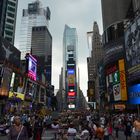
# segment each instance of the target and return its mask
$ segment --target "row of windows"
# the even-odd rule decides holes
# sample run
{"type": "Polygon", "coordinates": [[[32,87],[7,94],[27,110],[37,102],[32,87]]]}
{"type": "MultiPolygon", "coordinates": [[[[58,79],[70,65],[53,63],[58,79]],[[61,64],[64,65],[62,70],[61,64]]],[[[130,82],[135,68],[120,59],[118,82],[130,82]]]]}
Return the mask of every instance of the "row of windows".
{"type": "Polygon", "coordinates": [[[12,23],[10,24],[14,24],[14,20],[7,18],[7,22],[12,23]]]}
{"type": "Polygon", "coordinates": [[[124,34],[124,23],[122,22],[118,23],[117,23],[111,26],[105,31],[104,32],[104,43],[108,43],[109,42],[117,39],[123,36],[124,34]]]}
{"type": "Polygon", "coordinates": [[[8,5],[8,10],[14,12],[15,12],[15,8],[9,7],[8,5]]]}
{"type": "Polygon", "coordinates": [[[10,42],[12,42],[12,38],[10,37],[5,37],[6,40],[10,42]]]}
{"type": "Polygon", "coordinates": [[[44,27],[38,27],[36,28],[37,27],[34,28],[33,26],[32,30],[35,31],[42,31],[46,30],[46,29],[45,25],[44,27]]]}
{"type": "Polygon", "coordinates": [[[8,4],[15,7],[16,5],[14,2],[8,1],[8,4]]]}
{"type": "Polygon", "coordinates": [[[7,28],[13,30],[15,28],[11,25],[6,24],[5,28],[7,28]]]}
{"type": "Polygon", "coordinates": [[[11,13],[7,12],[7,14],[9,17],[13,17],[13,19],[15,15],[11,13]]]}
{"type": "Polygon", "coordinates": [[[5,30],[5,34],[11,36],[13,35],[13,32],[11,31],[5,30]]]}

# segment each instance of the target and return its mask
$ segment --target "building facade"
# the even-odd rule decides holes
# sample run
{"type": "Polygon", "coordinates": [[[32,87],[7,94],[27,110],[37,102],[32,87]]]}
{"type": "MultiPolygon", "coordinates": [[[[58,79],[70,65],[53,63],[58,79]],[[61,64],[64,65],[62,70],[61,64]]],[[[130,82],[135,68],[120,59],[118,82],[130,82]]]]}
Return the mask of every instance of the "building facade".
{"type": "Polygon", "coordinates": [[[31,51],[31,47],[32,31],[32,27],[42,26],[46,26],[48,29],[48,25],[50,18],[50,11],[48,7],[47,8],[43,8],[40,1],[37,0],[37,1],[28,4],[28,9],[23,9],[21,24],[20,39],[18,48],[21,50],[21,59],[24,60],[26,55],[26,53],[30,53],[31,51]]]}
{"type": "Polygon", "coordinates": [[[126,68],[125,59],[125,55],[126,53],[124,47],[125,49],[125,39],[124,34],[127,27],[139,12],[139,1],[135,0],[120,0],[116,1],[106,0],[102,0],[102,5],[103,25],[104,30],[103,35],[103,46],[105,55],[103,60],[104,68],[104,74],[106,81],[106,95],[105,95],[110,105],[109,109],[114,109],[116,104],[117,105],[121,105],[126,104],[124,103],[128,101],[127,91],[127,87],[128,85],[126,81],[126,77],[128,77],[126,68]]]}
{"type": "Polygon", "coordinates": [[[91,35],[91,31],[90,34],[92,38],[91,44],[92,48],[90,53],[91,55],[91,56],[87,58],[88,74],[88,92],[87,90],[88,96],[88,101],[91,102],[96,100],[97,93],[99,92],[99,88],[97,84],[95,83],[98,83],[97,76],[98,78],[98,65],[103,57],[103,50],[101,40],[101,35],[100,35],[97,22],[94,22],[92,34],[91,35]]]}
{"type": "Polygon", "coordinates": [[[71,28],[67,25],[65,25],[64,33],[63,38],[63,85],[65,93],[65,99],[66,101],[65,108],[69,108],[74,109],[77,107],[77,101],[78,87],[77,83],[78,79],[77,80],[78,75],[77,60],[77,35],[76,28],[71,28]]]}
{"type": "Polygon", "coordinates": [[[17,13],[18,0],[1,0],[0,3],[0,36],[2,36],[8,41],[13,44],[14,44],[15,32],[16,17],[17,13]]]}

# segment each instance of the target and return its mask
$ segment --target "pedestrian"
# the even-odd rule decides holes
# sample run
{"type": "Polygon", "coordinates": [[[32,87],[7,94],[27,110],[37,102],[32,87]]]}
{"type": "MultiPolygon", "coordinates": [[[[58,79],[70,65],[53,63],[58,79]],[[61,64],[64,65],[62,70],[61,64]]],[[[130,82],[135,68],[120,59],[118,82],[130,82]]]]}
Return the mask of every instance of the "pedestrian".
{"type": "Polygon", "coordinates": [[[69,140],[74,140],[76,138],[77,130],[75,129],[73,124],[71,123],[69,126],[67,133],[68,139],[69,140]]]}
{"type": "Polygon", "coordinates": [[[127,117],[124,122],[124,127],[125,125],[124,129],[124,133],[126,137],[126,140],[130,139],[129,140],[131,139],[132,129],[132,123],[127,117]]]}
{"type": "Polygon", "coordinates": [[[135,132],[134,133],[136,137],[137,140],[140,140],[140,118],[137,118],[134,122],[134,128],[135,132]]]}
{"type": "Polygon", "coordinates": [[[83,126],[83,128],[81,129],[83,129],[80,135],[81,139],[82,140],[89,140],[90,134],[88,128],[88,126],[83,126]]]}
{"type": "Polygon", "coordinates": [[[106,125],[105,123],[104,134],[104,140],[109,140],[109,130],[108,132],[109,128],[108,122],[106,125]]]}
{"type": "Polygon", "coordinates": [[[98,140],[103,140],[104,134],[104,130],[99,124],[95,125],[97,126],[95,138],[100,139],[98,140]]]}
{"type": "Polygon", "coordinates": [[[15,116],[14,119],[13,123],[15,123],[10,127],[8,135],[8,140],[28,140],[28,135],[26,127],[21,124],[21,118],[19,116],[15,116]]]}
{"type": "Polygon", "coordinates": [[[40,119],[37,115],[35,118],[35,119],[33,133],[33,140],[41,140],[42,133],[43,129],[42,121],[41,118],[40,119]]]}
{"type": "Polygon", "coordinates": [[[58,121],[56,120],[55,119],[51,126],[54,132],[54,139],[57,139],[57,137],[59,130],[60,127],[58,121]]]}

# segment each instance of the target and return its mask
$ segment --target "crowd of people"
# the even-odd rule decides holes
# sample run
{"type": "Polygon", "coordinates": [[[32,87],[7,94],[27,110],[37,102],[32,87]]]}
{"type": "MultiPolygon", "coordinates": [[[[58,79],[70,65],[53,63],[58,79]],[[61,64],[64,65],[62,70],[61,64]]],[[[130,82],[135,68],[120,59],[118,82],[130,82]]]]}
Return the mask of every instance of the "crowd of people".
{"type": "Polygon", "coordinates": [[[50,115],[42,116],[25,114],[21,115],[9,115],[5,116],[4,120],[5,122],[9,127],[6,131],[8,138],[8,140],[41,140],[43,136],[45,139],[46,131],[53,130],[50,132],[52,132],[54,136],[54,140],[87,140],[116,140],[120,138],[120,133],[118,132],[121,132],[121,134],[125,135],[126,140],[131,140],[133,135],[136,140],[140,140],[140,118],[136,115],[138,114],[122,114],[124,113],[116,114],[112,114],[104,113],[100,114],[96,112],[92,112],[88,110],[84,110],[80,111],[65,111],[61,112],[57,118],[52,118],[52,116],[50,115]]]}

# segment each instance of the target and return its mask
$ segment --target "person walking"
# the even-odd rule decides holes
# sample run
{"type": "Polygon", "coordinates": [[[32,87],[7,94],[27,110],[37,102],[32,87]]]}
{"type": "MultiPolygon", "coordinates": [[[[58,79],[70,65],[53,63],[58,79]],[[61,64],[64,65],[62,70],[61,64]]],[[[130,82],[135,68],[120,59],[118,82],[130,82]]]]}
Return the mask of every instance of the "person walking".
{"type": "Polygon", "coordinates": [[[124,124],[125,128],[124,129],[124,133],[126,137],[126,140],[131,140],[132,130],[132,124],[131,120],[130,120],[127,118],[125,118],[124,124]]]}
{"type": "Polygon", "coordinates": [[[134,122],[134,128],[135,130],[134,134],[135,134],[137,140],[139,140],[140,138],[140,118],[137,118],[134,122]]]}
{"type": "Polygon", "coordinates": [[[10,127],[8,135],[8,140],[29,140],[28,137],[28,135],[26,127],[21,124],[21,118],[19,116],[15,116],[14,119],[14,123],[13,121],[14,124],[10,127]]]}
{"type": "Polygon", "coordinates": [[[67,133],[68,139],[69,140],[74,140],[76,138],[77,130],[75,129],[73,124],[71,123],[69,126],[67,133]]]}

